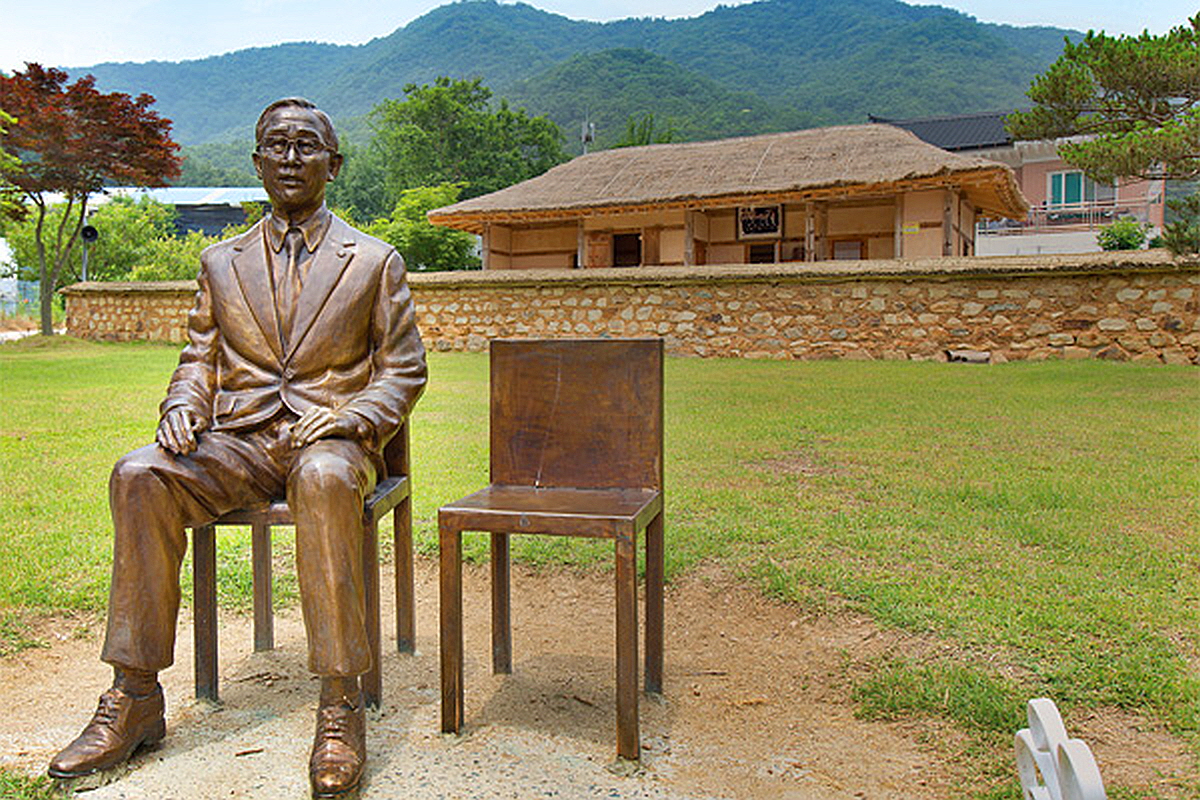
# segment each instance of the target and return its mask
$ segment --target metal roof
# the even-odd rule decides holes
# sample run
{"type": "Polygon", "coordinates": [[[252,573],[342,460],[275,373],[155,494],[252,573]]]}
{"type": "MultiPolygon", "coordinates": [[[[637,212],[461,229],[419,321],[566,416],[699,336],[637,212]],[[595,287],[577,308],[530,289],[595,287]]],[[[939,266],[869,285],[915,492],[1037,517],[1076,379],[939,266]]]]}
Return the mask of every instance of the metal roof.
{"type": "MultiPolygon", "coordinates": [[[[155,188],[133,187],[106,187],[102,191],[89,196],[88,205],[92,207],[102,205],[115,197],[130,197],[136,200],[144,196],[165,204],[178,206],[201,205],[227,205],[237,207],[243,202],[270,202],[266,192],[262,187],[172,187],[155,188]]],[[[45,196],[48,206],[67,202],[65,196],[57,193],[49,193],[45,196]]]]}
{"type": "Polygon", "coordinates": [[[971,114],[917,118],[897,120],[869,115],[870,122],[888,124],[908,130],[925,142],[949,151],[958,151],[1010,146],[1012,141],[1004,126],[1005,118],[1012,112],[980,112],[971,114]]]}
{"type": "MultiPolygon", "coordinates": [[[[109,197],[126,196],[136,199],[145,196],[162,203],[170,205],[222,205],[239,206],[242,202],[257,201],[268,201],[267,192],[261,187],[172,187],[158,188],[122,187],[106,188],[103,193],[109,197]]],[[[91,201],[94,205],[98,200],[103,202],[102,198],[93,197],[91,201]]]]}

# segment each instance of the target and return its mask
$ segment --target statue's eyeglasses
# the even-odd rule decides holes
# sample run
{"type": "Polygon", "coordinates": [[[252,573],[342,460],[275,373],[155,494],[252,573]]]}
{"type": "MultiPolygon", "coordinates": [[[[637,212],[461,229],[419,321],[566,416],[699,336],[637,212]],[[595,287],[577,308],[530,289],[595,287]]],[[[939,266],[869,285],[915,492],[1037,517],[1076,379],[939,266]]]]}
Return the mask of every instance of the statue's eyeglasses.
{"type": "Polygon", "coordinates": [[[259,153],[273,158],[285,158],[294,146],[297,155],[304,159],[313,158],[323,151],[330,150],[325,144],[315,137],[306,137],[294,139],[278,136],[272,136],[264,139],[258,146],[259,153]]]}

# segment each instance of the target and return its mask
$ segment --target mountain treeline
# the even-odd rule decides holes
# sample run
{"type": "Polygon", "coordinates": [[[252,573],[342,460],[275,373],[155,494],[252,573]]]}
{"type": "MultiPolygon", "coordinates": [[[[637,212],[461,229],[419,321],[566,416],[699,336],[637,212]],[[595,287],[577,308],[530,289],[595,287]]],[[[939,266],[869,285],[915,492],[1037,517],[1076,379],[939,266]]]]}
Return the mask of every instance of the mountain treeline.
{"type": "Polygon", "coordinates": [[[982,23],[960,12],[936,6],[911,6],[896,0],[763,0],[733,7],[720,6],[695,18],[671,20],[644,18],[601,23],[572,20],[522,4],[501,4],[492,0],[464,0],[435,9],[390,34],[358,46],[300,43],[250,49],[195,61],[105,64],[71,70],[95,74],[102,88],[156,96],[158,112],[174,120],[174,135],[200,163],[219,170],[224,153],[195,146],[250,141],[256,115],[270,100],[293,93],[309,97],[334,116],[347,139],[365,143],[371,134],[361,119],[385,99],[400,97],[407,84],[432,84],[438,77],[479,78],[499,97],[535,115],[545,115],[562,127],[568,151],[578,152],[581,124],[596,123],[598,147],[619,141],[629,119],[651,114],[681,141],[864,121],[868,114],[894,118],[1012,108],[1022,105],[1030,80],[1060,55],[1064,36],[1077,32],[1051,28],[1022,28],[982,23]]]}

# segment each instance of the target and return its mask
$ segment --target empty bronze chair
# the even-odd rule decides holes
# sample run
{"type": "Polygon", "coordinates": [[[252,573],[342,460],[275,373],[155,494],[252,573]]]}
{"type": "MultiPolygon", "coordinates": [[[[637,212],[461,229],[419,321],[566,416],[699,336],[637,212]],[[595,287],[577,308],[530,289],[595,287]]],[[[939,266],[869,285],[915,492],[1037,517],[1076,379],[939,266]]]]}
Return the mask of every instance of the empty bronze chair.
{"type": "MultiPolygon", "coordinates": [[[[415,612],[411,521],[411,497],[408,425],[406,421],[386,446],[383,454],[387,472],[364,502],[363,570],[368,633],[372,655],[372,670],[361,678],[364,697],[368,705],[378,707],[381,696],[381,650],[380,589],[377,522],[393,510],[396,588],[397,643],[399,652],[412,654],[415,640],[415,612]]],[[[266,507],[233,511],[193,531],[195,697],[214,701],[218,700],[218,665],[215,527],[225,525],[250,525],[252,529],[252,555],[255,652],[274,648],[271,577],[271,526],[295,524],[285,499],[277,499],[266,507]]]]}
{"type": "Polygon", "coordinates": [[[661,693],[663,663],[663,347],[660,339],[631,340],[495,340],[490,345],[490,483],[486,488],[439,509],[442,719],[442,732],[459,732],[463,722],[463,666],[461,533],[465,530],[490,532],[491,546],[493,672],[512,672],[509,565],[509,534],[542,534],[607,538],[615,542],[617,749],[619,756],[635,760],[641,754],[638,727],[638,644],[636,546],[639,535],[646,539],[645,691],[661,693]]]}

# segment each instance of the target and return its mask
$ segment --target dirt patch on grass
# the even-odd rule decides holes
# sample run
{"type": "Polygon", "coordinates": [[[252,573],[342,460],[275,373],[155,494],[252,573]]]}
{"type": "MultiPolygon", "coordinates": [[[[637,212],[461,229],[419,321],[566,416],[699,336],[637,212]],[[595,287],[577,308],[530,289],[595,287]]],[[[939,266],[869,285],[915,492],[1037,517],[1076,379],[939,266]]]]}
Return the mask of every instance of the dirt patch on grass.
{"type": "MultiPolygon", "coordinates": [[[[513,576],[514,674],[491,676],[486,572],[468,567],[465,590],[466,733],[459,738],[440,735],[436,564],[418,560],[418,654],[404,658],[391,649],[390,575],[385,577],[384,705],[369,721],[369,770],[364,798],[580,798],[814,800],[838,798],[904,798],[920,800],[955,796],[973,774],[963,733],[940,721],[873,722],[858,718],[849,685],[857,668],[886,651],[927,652],[930,640],[881,629],[860,614],[807,614],[749,591],[717,568],[698,567],[668,588],[665,692],[662,698],[642,700],[643,763],[635,771],[615,764],[613,617],[611,575],[516,569],[513,576]]],[[[251,653],[250,622],[232,613],[221,618],[221,706],[192,702],[190,619],[183,619],[174,666],[162,676],[168,699],[168,738],[159,749],[140,755],[109,784],[84,795],[91,800],[186,798],[307,798],[306,767],[316,690],[305,666],[303,629],[296,609],[277,616],[277,650],[251,653]]],[[[0,659],[0,766],[33,773],[78,732],[110,676],[98,659],[100,624],[81,636],[78,617],[33,632],[50,645],[0,659]]],[[[1131,787],[1153,787],[1156,797],[1179,797],[1190,759],[1177,739],[1137,718],[1107,713],[1068,723],[1071,733],[1091,740],[1107,778],[1131,787]]]]}
{"type": "Polygon", "coordinates": [[[32,331],[38,329],[39,323],[31,317],[17,316],[0,316],[0,332],[32,331]]]}
{"type": "Polygon", "coordinates": [[[1200,779],[1186,745],[1170,733],[1163,724],[1121,709],[1108,708],[1066,716],[1065,723],[1069,736],[1081,738],[1089,745],[1101,766],[1102,776],[1108,785],[1136,787],[1152,797],[1190,797],[1200,779]]]}
{"type": "Polygon", "coordinates": [[[822,475],[840,474],[848,471],[844,466],[832,463],[822,457],[814,450],[805,449],[786,452],[777,457],[753,462],[750,466],[781,475],[787,475],[805,478],[822,475]]]}

